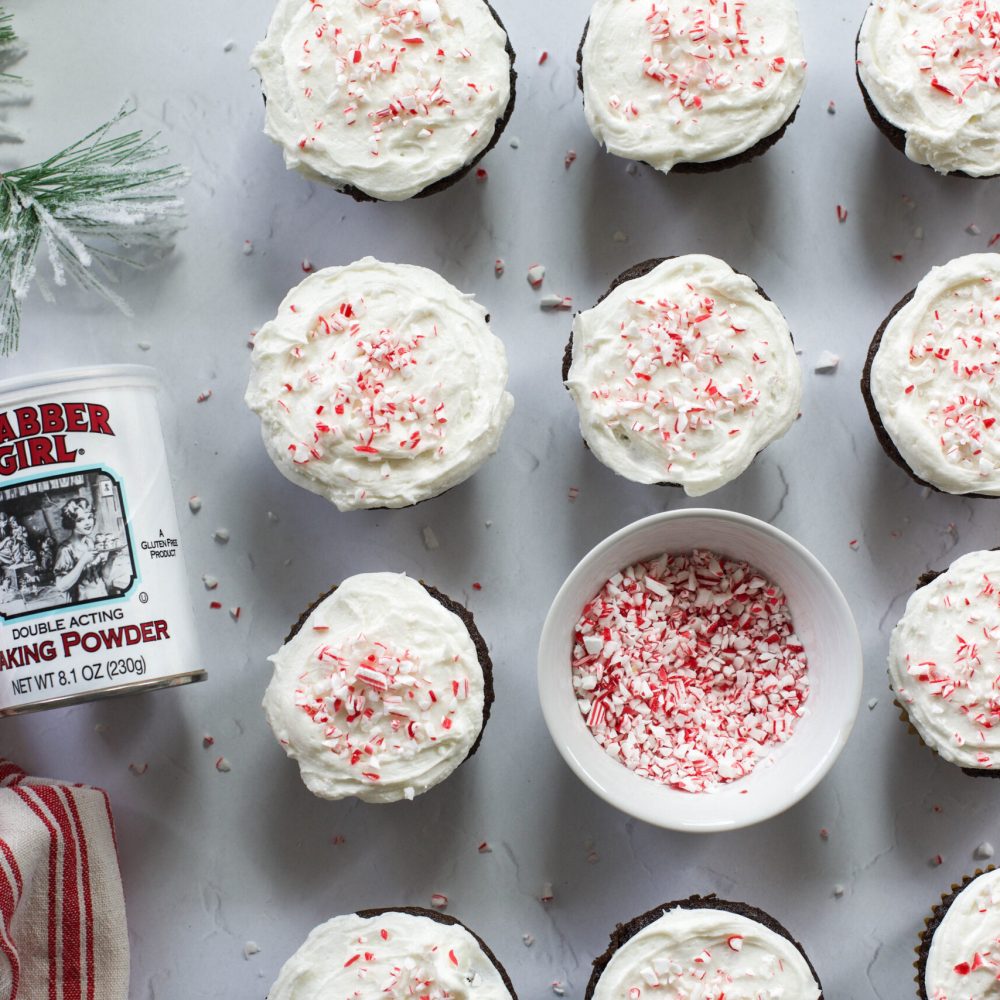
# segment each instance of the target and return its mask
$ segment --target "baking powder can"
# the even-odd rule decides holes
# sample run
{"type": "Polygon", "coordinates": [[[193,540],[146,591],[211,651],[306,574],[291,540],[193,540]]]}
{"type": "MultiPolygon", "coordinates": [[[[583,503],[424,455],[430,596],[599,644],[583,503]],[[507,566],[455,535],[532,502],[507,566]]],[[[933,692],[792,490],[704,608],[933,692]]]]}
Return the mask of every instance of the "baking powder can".
{"type": "Polygon", "coordinates": [[[0,382],[0,715],[10,715],[203,680],[178,526],[157,403],[158,378],[154,370],[139,366],[118,365],[61,371],[0,382]]]}

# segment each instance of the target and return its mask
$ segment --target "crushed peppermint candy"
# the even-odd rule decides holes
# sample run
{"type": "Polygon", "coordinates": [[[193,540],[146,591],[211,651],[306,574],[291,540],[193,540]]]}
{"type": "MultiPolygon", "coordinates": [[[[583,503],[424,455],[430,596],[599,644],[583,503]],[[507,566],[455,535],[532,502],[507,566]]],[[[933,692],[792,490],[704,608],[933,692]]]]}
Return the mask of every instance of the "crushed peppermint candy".
{"type": "Polygon", "coordinates": [[[539,307],[544,311],[571,310],[573,305],[572,297],[555,294],[550,294],[542,297],[539,301],[539,307]]]}
{"type": "Polygon", "coordinates": [[[934,442],[937,459],[987,481],[996,475],[1000,428],[997,424],[998,408],[995,397],[1000,360],[1000,289],[995,287],[994,276],[985,272],[979,281],[962,280],[932,300],[913,335],[900,348],[908,351],[907,378],[900,379],[898,391],[901,410],[915,413],[926,426],[928,442],[934,442]]]}
{"type": "Polygon", "coordinates": [[[224,756],[218,758],[215,763],[216,770],[221,773],[228,773],[232,770],[230,762],[224,756]]]}
{"type": "Polygon", "coordinates": [[[505,261],[501,258],[496,258],[494,262],[494,272],[496,277],[501,277],[505,271],[505,261]]]}
{"type": "Polygon", "coordinates": [[[832,374],[836,372],[840,362],[839,356],[829,351],[824,350],[821,354],[814,368],[814,372],[818,374],[832,374]]]}
{"type": "Polygon", "coordinates": [[[729,105],[742,96],[773,93],[790,68],[803,69],[804,61],[774,54],[759,28],[744,10],[745,3],[721,3],[712,0],[708,3],[646,4],[652,10],[645,18],[647,33],[638,68],[648,89],[632,101],[613,95],[608,100],[609,109],[625,122],[640,121],[649,110],[664,109],[671,120],[697,128],[704,108],[716,104],[729,105]],[[660,85],[649,90],[649,82],[660,85]]]}
{"type": "Polygon", "coordinates": [[[436,909],[443,910],[447,908],[449,901],[448,897],[446,895],[439,893],[434,893],[431,897],[431,906],[436,909]]]}
{"type": "Polygon", "coordinates": [[[414,322],[397,332],[369,319],[366,303],[360,298],[338,301],[319,312],[308,333],[308,348],[296,345],[289,351],[296,368],[288,381],[276,387],[276,403],[287,412],[296,411],[296,436],[288,439],[285,446],[290,462],[301,468],[315,461],[332,461],[340,458],[385,463],[429,453],[443,454],[449,415],[444,400],[413,392],[412,379],[417,369],[426,362],[428,347],[438,336],[437,327],[429,321],[414,322]],[[316,406],[309,400],[316,384],[327,387],[316,406]]]}
{"type": "Polygon", "coordinates": [[[220,544],[227,544],[230,539],[230,532],[224,528],[218,528],[213,534],[213,539],[220,544]]]}
{"type": "Polygon", "coordinates": [[[805,709],[809,688],[806,653],[796,634],[784,592],[751,565],[701,549],[687,554],[665,555],[617,572],[586,606],[576,627],[572,666],[577,705],[600,746],[636,774],[684,791],[702,792],[745,776],[757,766],[770,749],[788,740],[805,709]]]}
{"type": "Polygon", "coordinates": [[[424,546],[429,551],[437,550],[440,546],[439,540],[433,529],[429,525],[422,528],[421,534],[424,546]]]}
{"type": "Polygon", "coordinates": [[[411,758],[421,747],[456,735],[456,715],[470,696],[470,680],[460,659],[455,658],[453,675],[437,687],[414,652],[362,634],[337,644],[323,640],[322,633],[294,692],[295,706],[323,731],[323,745],[357,774],[359,780],[370,786],[382,780],[383,767],[411,758]]]}
{"type": "Polygon", "coordinates": [[[975,858],[979,860],[990,860],[994,855],[994,846],[989,842],[984,841],[976,847],[974,854],[975,858]]]}
{"type": "Polygon", "coordinates": [[[534,288],[540,288],[543,282],[546,268],[540,264],[533,264],[528,268],[527,275],[527,279],[530,285],[534,288]]]}
{"type": "Polygon", "coordinates": [[[202,501],[200,497],[195,495],[190,497],[188,502],[189,510],[196,515],[202,508],[202,501]]]}

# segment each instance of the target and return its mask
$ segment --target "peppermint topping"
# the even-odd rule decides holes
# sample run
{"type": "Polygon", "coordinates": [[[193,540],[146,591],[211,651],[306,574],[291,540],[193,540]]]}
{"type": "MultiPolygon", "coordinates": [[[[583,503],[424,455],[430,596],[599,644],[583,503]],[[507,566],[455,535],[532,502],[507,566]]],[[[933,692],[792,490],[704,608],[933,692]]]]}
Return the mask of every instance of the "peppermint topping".
{"type": "Polygon", "coordinates": [[[757,375],[768,363],[771,347],[766,339],[759,339],[750,328],[751,319],[738,305],[729,306],[695,284],[687,283],[679,296],[628,297],[618,326],[617,345],[604,372],[604,380],[593,386],[591,394],[597,414],[612,427],[632,440],[644,439],[650,448],[662,452],[664,478],[668,477],[677,455],[696,460],[700,452],[723,445],[726,437],[742,434],[741,420],[753,414],[761,399],[757,375]]]}
{"type": "Polygon", "coordinates": [[[922,5],[926,17],[912,34],[901,38],[900,42],[914,58],[928,89],[941,100],[961,104],[981,91],[995,95],[1000,88],[1000,7],[990,0],[951,0],[947,2],[922,5]]]}
{"type": "MultiPolygon", "coordinates": [[[[478,104],[495,88],[478,76],[476,54],[454,36],[454,25],[445,19],[436,0],[407,3],[403,0],[345,0],[350,16],[319,2],[311,2],[298,67],[302,105],[312,113],[312,127],[298,141],[302,149],[315,143],[321,130],[334,118],[367,131],[370,155],[378,158],[383,137],[390,131],[410,132],[412,141],[427,141],[442,121],[455,116],[458,106],[478,104]],[[316,86],[313,70],[316,66],[325,64],[322,85],[316,86]]],[[[466,139],[475,140],[479,129],[469,128],[466,139]]]]}
{"type": "Polygon", "coordinates": [[[747,775],[766,755],[767,750],[789,740],[808,696],[807,657],[796,635],[784,593],[749,564],[701,550],[633,565],[612,577],[584,609],[576,628],[572,667],[579,708],[600,746],[636,774],[687,792],[701,792],[747,775]]]}
{"type": "Polygon", "coordinates": [[[968,767],[992,769],[997,763],[1000,726],[1000,586],[1000,555],[988,551],[965,555],[931,583],[913,594],[902,619],[894,631],[890,648],[890,673],[893,687],[921,735],[949,759],[968,767]]]}
{"type": "Polygon", "coordinates": [[[419,658],[409,650],[396,648],[360,634],[355,640],[336,645],[318,644],[294,694],[295,705],[323,730],[323,745],[356,772],[364,783],[380,782],[382,768],[389,761],[411,759],[419,747],[447,738],[459,705],[469,697],[469,680],[456,654],[454,679],[438,690],[422,670],[419,658]]]}
{"type": "Polygon", "coordinates": [[[1000,289],[989,274],[974,280],[966,281],[948,289],[934,301],[915,327],[908,346],[908,365],[901,371],[897,391],[905,409],[921,411],[921,420],[932,429],[940,459],[949,466],[959,467],[984,480],[993,477],[1000,462],[1000,428],[996,428],[997,410],[992,400],[1000,361],[1000,289]]]}
{"type": "MultiPolygon", "coordinates": [[[[788,68],[785,55],[772,52],[766,36],[747,17],[745,0],[709,0],[703,3],[654,1],[645,20],[647,32],[640,56],[642,77],[661,86],[634,99],[613,95],[608,99],[609,110],[624,120],[638,120],[645,111],[665,106],[676,122],[696,130],[700,124],[699,114],[707,104],[719,98],[731,102],[733,94],[770,89],[774,78],[782,76],[788,68]]],[[[802,59],[796,64],[805,67],[802,59]]]]}
{"type": "Polygon", "coordinates": [[[800,951],[788,940],[750,918],[711,908],[680,908],[669,910],[618,948],[601,974],[594,995],[595,1000],[772,1000],[818,1000],[819,988],[800,951]]]}
{"type": "Polygon", "coordinates": [[[309,333],[309,347],[294,345],[289,351],[287,380],[278,387],[277,399],[296,414],[301,436],[290,441],[286,449],[296,466],[333,455],[346,457],[367,456],[371,461],[383,462],[408,459],[428,451],[444,452],[446,416],[444,400],[410,391],[411,369],[420,364],[423,341],[437,337],[437,325],[398,332],[388,329],[377,329],[364,322],[366,311],[363,298],[354,302],[342,301],[326,312],[320,312],[309,333]],[[322,401],[308,414],[299,413],[295,398],[299,392],[315,398],[317,385],[323,387],[322,401]]]}
{"type": "Polygon", "coordinates": [[[510,995],[497,968],[486,955],[477,939],[460,924],[443,924],[428,916],[391,911],[375,916],[348,915],[335,918],[314,929],[299,950],[286,963],[268,995],[274,1000],[297,1000],[307,984],[311,995],[334,998],[385,998],[389,1000],[457,1000],[474,997],[484,1000],[510,1000],[510,995]]]}

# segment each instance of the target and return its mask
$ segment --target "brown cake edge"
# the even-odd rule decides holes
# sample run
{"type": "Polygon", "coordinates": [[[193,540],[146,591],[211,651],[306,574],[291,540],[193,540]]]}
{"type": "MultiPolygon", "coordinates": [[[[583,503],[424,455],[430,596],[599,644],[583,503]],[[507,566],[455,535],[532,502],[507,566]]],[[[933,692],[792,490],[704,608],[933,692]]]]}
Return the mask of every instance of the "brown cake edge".
{"type": "Polygon", "coordinates": [[[608,949],[593,962],[593,970],[586,989],[584,1000],[591,1000],[601,976],[616,952],[633,937],[660,918],[664,913],[674,909],[716,909],[754,920],[790,942],[801,954],[820,990],[819,1000],[823,1000],[822,985],[818,975],[804,948],[787,929],[768,913],[746,903],[718,899],[714,893],[705,896],[697,895],[665,903],[653,908],[625,923],[618,924],[612,932],[608,949]]]}

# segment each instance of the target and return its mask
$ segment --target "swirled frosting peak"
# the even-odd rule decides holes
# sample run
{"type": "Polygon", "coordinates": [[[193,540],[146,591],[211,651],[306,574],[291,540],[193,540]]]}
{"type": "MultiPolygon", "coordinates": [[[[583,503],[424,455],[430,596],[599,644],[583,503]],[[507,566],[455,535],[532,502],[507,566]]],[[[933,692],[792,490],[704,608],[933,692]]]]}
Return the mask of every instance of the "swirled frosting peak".
{"type": "Polygon", "coordinates": [[[891,635],[889,658],[889,674],[892,687],[922,739],[945,759],[963,767],[988,770],[1000,764],[1000,560],[999,552],[978,551],[959,558],[942,574],[910,595],[904,614],[891,635]]]}
{"type": "Polygon", "coordinates": [[[663,915],[627,940],[613,955],[597,982],[592,1000],[638,1000],[649,996],[662,1000],[689,1000],[693,998],[736,1000],[819,1000],[820,990],[805,958],[792,942],[750,917],[715,908],[688,909],[680,907],[665,911],[663,915]]]}
{"type": "Polygon", "coordinates": [[[1000,254],[986,253],[960,257],[934,269],[920,281],[911,298],[886,325],[871,366],[869,388],[882,424],[909,468],[922,479],[946,493],[1000,496],[1000,399],[1000,254]]]}
{"type": "Polygon", "coordinates": [[[596,307],[578,314],[573,327],[572,363],[566,384],[578,408],[582,435],[595,456],[617,473],[639,483],[678,483],[693,497],[718,489],[742,473],[761,449],[785,433],[797,417],[801,393],[801,375],[787,323],[775,305],[763,296],[750,278],[737,273],[723,261],[704,255],[690,255],[666,260],[643,275],[618,284],[596,307]]]}
{"type": "Polygon", "coordinates": [[[586,117],[593,134],[613,154],[642,161],[666,172],[677,164],[715,161],[740,154],[780,129],[796,110],[804,87],[806,67],[795,2],[785,0],[595,0],[582,50],[582,78],[586,117]]]}
{"type": "Polygon", "coordinates": [[[303,781],[314,794],[331,800],[354,795],[366,801],[384,802],[410,799],[444,780],[464,761],[480,736],[484,723],[484,673],[473,641],[463,621],[413,580],[399,574],[371,573],[350,577],[312,611],[300,629],[271,659],[275,669],[263,703],[268,722],[287,755],[298,761],[303,781]]]}
{"type": "Polygon", "coordinates": [[[876,0],[868,9],[860,30],[857,54],[859,76],[879,115],[906,134],[906,155],[915,162],[930,166],[942,173],[961,171],[973,176],[989,176],[1000,173],[1000,5],[994,0],[876,0]]]}
{"type": "Polygon", "coordinates": [[[467,479],[496,449],[514,402],[505,389],[508,371],[504,344],[490,332],[484,308],[432,271],[417,266],[382,263],[369,257],[344,267],[329,268],[312,274],[286,296],[275,319],[264,325],[256,335],[246,402],[259,415],[266,450],[285,477],[331,500],[340,509],[407,506],[435,496],[467,479]]]}
{"type": "Polygon", "coordinates": [[[500,973],[473,935],[461,924],[445,924],[426,916],[399,911],[391,911],[375,916],[346,915],[336,917],[314,929],[297,952],[286,962],[268,995],[270,1000],[340,1000],[344,998],[381,998],[391,1000],[512,1000],[500,973]]]}
{"type": "Polygon", "coordinates": [[[279,0],[265,38],[253,51],[252,65],[260,74],[266,99],[265,132],[283,147],[286,166],[341,187],[353,187],[372,197],[393,201],[406,199],[463,168],[488,146],[511,98],[511,64],[506,34],[484,0],[279,0]]]}

